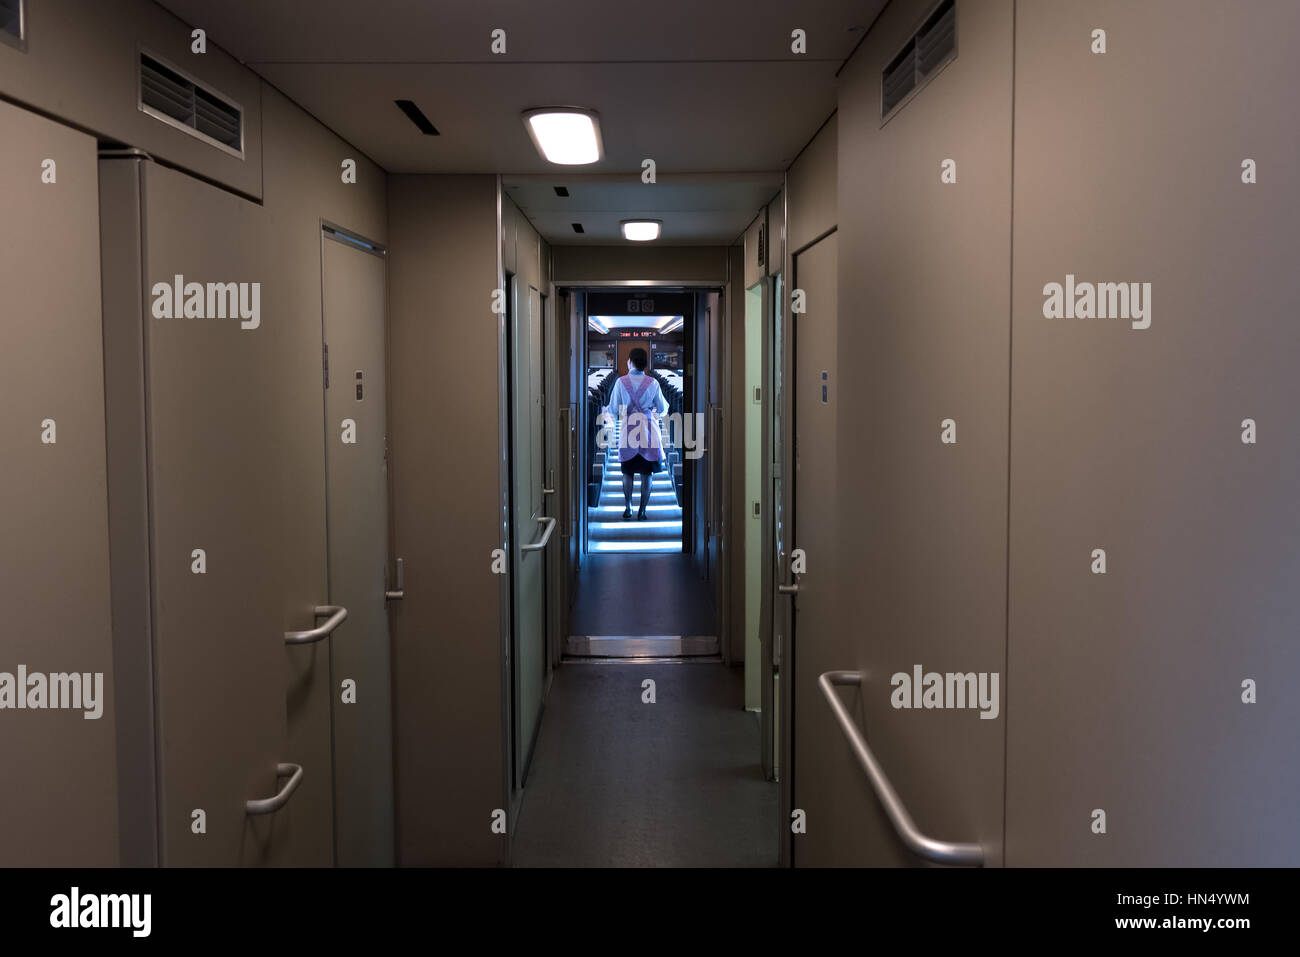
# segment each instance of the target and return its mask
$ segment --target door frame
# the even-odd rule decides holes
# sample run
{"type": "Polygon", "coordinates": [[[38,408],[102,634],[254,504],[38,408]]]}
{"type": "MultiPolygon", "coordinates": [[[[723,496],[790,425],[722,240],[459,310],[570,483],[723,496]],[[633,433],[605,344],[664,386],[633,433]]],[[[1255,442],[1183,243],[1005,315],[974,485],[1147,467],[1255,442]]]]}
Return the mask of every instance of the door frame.
{"type": "MultiPolygon", "coordinates": [[[[782,297],[782,348],[784,374],[782,396],[782,446],[781,455],[783,511],[787,515],[788,541],[797,548],[798,517],[795,511],[797,473],[793,469],[795,397],[798,389],[796,336],[791,306],[793,289],[798,288],[798,258],[838,232],[838,224],[818,234],[796,249],[788,249],[782,266],[788,279],[782,297]]],[[[794,792],[795,768],[794,738],[797,641],[794,603],[796,596],[791,594],[788,601],[777,602],[773,618],[774,625],[779,620],[784,630],[784,639],[779,658],[780,674],[780,712],[782,719],[779,730],[782,821],[780,865],[793,868],[796,863],[790,822],[797,798],[794,792]]]]}
{"type": "MultiPolygon", "coordinates": [[[[543,668],[540,711],[528,753],[521,756],[516,776],[516,753],[522,720],[518,705],[516,618],[520,561],[528,557],[519,551],[532,530],[520,530],[520,542],[512,535],[517,494],[532,495],[532,488],[522,491],[515,488],[515,432],[514,325],[519,314],[520,264],[508,273],[505,252],[505,196],[502,175],[495,176],[496,254],[496,281],[494,294],[500,298],[500,311],[496,313],[498,338],[498,436],[501,452],[498,462],[499,546],[507,570],[499,578],[499,629],[501,760],[501,809],[507,817],[498,855],[500,865],[511,866],[514,832],[522,802],[526,777],[538,743],[547,695],[553,675],[550,653],[551,610],[551,554],[558,549],[547,548],[538,554],[545,565],[541,573],[541,661],[543,668]]],[[[548,257],[539,259],[535,286],[530,280],[523,285],[523,295],[531,313],[531,293],[536,291],[539,303],[537,332],[543,393],[541,455],[542,476],[545,480],[552,429],[547,417],[558,402],[554,393],[555,376],[549,374],[547,347],[547,316],[555,301],[556,284],[552,282],[548,257]]],[[[556,508],[544,493],[536,504],[538,517],[551,515],[556,508]]],[[[516,205],[515,215],[527,219],[516,205]]]]}
{"type": "MultiPolygon", "coordinates": [[[[710,481],[716,481],[716,490],[713,502],[712,532],[716,545],[717,569],[713,590],[716,609],[715,622],[723,664],[730,664],[732,553],[729,542],[731,531],[730,509],[731,503],[732,445],[729,434],[732,427],[732,314],[730,278],[719,294],[717,306],[718,348],[718,401],[710,407],[710,416],[706,423],[710,453],[716,456],[710,481]]],[[[730,272],[730,255],[727,266],[730,272]]]]}
{"type": "MultiPolygon", "coordinates": [[[[753,452],[753,444],[757,439],[759,463],[758,503],[759,507],[758,549],[759,559],[758,600],[759,683],[760,687],[760,764],[767,780],[774,779],[776,762],[774,679],[777,656],[773,649],[774,617],[780,604],[775,599],[774,551],[775,533],[773,491],[774,473],[771,399],[775,365],[774,314],[779,305],[774,303],[775,276],[766,273],[742,291],[746,297],[757,289],[759,300],[759,387],[761,394],[758,436],[751,436],[746,430],[744,456],[740,467],[747,473],[749,457],[753,452]]],[[[742,397],[742,407],[736,411],[737,420],[747,421],[752,394],[746,390],[742,397]]],[[[743,379],[749,360],[746,328],[745,352],[741,366],[743,379]]],[[[742,568],[750,549],[747,524],[745,554],[741,556],[742,568]]],[[[745,500],[745,517],[748,524],[751,502],[747,493],[745,500]]],[[[746,623],[750,596],[745,594],[746,623]]],[[[741,578],[748,585],[747,571],[741,578]]],[[[744,321],[748,327],[749,319],[747,314],[744,321]]]]}
{"type": "Polygon", "coordinates": [[[522,791],[516,791],[513,785],[514,723],[514,687],[512,650],[514,605],[513,598],[513,576],[509,570],[509,558],[514,547],[511,531],[511,483],[508,451],[510,441],[509,358],[508,315],[505,300],[509,292],[505,278],[502,177],[498,174],[495,178],[496,254],[496,284],[494,292],[501,297],[501,308],[496,314],[498,330],[498,417],[499,443],[502,453],[498,460],[499,545],[494,543],[493,547],[502,549],[507,560],[507,573],[498,575],[500,688],[501,753],[501,808],[506,814],[506,826],[499,845],[498,862],[507,867],[511,864],[513,832],[522,798],[522,791]]]}
{"type": "MultiPolygon", "coordinates": [[[[507,573],[503,576],[509,583],[510,645],[506,666],[509,689],[508,708],[512,746],[506,773],[513,809],[507,820],[507,831],[520,802],[537,745],[550,677],[549,634],[551,623],[548,547],[532,557],[521,549],[537,526],[532,521],[533,529],[516,528],[518,539],[506,552],[507,573]],[[526,561],[543,561],[540,575],[542,672],[538,716],[529,739],[524,741],[525,713],[520,710],[524,677],[521,667],[520,637],[525,633],[518,625],[523,583],[522,568],[526,561]]],[[[509,520],[518,525],[525,506],[531,521],[547,517],[550,505],[545,494],[533,500],[535,490],[530,473],[528,488],[520,488],[517,479],[515,441],[521,430],[532,433],[531,408],[526,423],[515,415],[520,406],[517,376],[519,362],[532,364],[534,344],[540,352],[543,396],[545,388],[545,358],[543,342],[533,343],[534,334],[544,340],[541,290],[516,273],[505,273],[504,315],[507,334],[507,378],[504,396],[510,443],[503,447],[503,458],[508,465],[509,520]],[[526,310],[529,325],[528,354],[520,355],[516,332],[526,310]],[[537,325],[533,328],[533,294],[537,294],[537,325]]],[[[545,479],[545,408],[543,404],[541,447],[529,450],[529,465],[539,466],[545,479]]],[[[536,389],[538,384],[529,379],[530,388],[536,389]]]]}
{"type": "MultiPolygon", "coordinates": [[[[575,320],[580,323],[579,338],[582,353],[577,358],[578,392],[582,396],[572,424],[576,431],[575,442],[579,450],[573,463],[574,471],[571,481],[577,482],[577,476],[581,476],[582,501],[584,505],[579,526],[580,541],[579,554],[586,555],[588,540],[586,522],[586,479],[590,465],[587,459],[585,439],[589,425],[586,400],[586,372],[589,352],[588,347],[586,316],[588,309],[585,294],[590,291],[624,288],[633,289],[656,289],[697,295],[713,291],[720,293],[720,303],[725,303],[729,278],[711,280],[569,280],[549,282],[553,297],[558,288],[568,289],[570,295],[583,294],[582,307],[575,320]]],[[[683,523],[685,536],[687,508],[683,506],[683,523]]],[[[691,328],[696,325],[698,317],[692,314],[691,328]]],[[[697,369],[690,379],[697,380],[700,373],[697,369]]],[[[711,441],[706,425],[705,443],[711,441]]]]}
{"type": "MultiPolygon", "coordinates": [[[[785,299],[786,275],[783,262],[781,272],[767,274],[762,278],[761,323],[761,382],[767,398],[763,403],[761,437],[761,497],[762,501],[760,559],[761,601],[760,614],[760,645],[762,652],[762,757],[765,774],[770,781],[778,777],[780,761],[777,751],[778,717],[782,715],[776,700],[780,653],[777,643],[784,633],[776,619],[790,603],[781,601],[775,587],[781,582],[780,545],[776,521],[777,507],[775,491],[777,479],[790,474],[776,458],[777,438],[775,434],[776,404],[776,371],[779,363],[783,373],[780,400],[783,404],[789,383],[784,344],[778,341],[776,315],[781,312],[781,338],[786,338],[783,303],[776,301],[778,290],[785,299]]],[[[781,513],[789,526],[789,513],[785,511],[783,500],[781,513]]],[[[782,482],[783,499],[786,482],[782,482]]]]}
{"type": "MultiPolygon", "coordinates": [[[[326,375],[322,377],[322,423],[326,455],[323,461],[326,593],[326,603],[333,603],[335,598],[332,589],[332,558],[336,550],[330,536],[329,454],[331,431],[328,415],[328,320],[325,296],[325,245],[332,242],[356,252],[374,257],[383,262],[384,276],[383,381],[385,385],[382,405],[384,418],[383,445],[386,471],[384,483],[386,497],[384,523],[385,586],[396,579],[390,574],[394,568],[394,533],[393,468],[389,438],[391,418],[391,390],[388,386],[390,362],[389,283],[390,276],[388,247],[362,233],[345,227],[323,217],[319,221],[321,281],[321,339],[326,375]]],[[[333,690],[336,684],[334,645],[335,639],[332,635],[328,642],[329,702],[329,725],[331,760],[331,854],[334,865],[338,866],[339,829],[339,765],[335,729],[338,704],[333,690]]],[[[387,864],[391,867],[397,856],[396,815],[396,749],[390,755],[390,779],[388,783],[393,827],[393,844],[387,864]]],[[[389,601],[385,596],[383,638],[391,643],[392,623],[389,601]]],[[[392,682],[390,646],[389,683],[389,708],[395,708],[396,697],[392,682]]],[[[394,715],[390,720],[390,727],[396,728],[394,715]]]]}
{"type": "Polygon", "coordinates": [[[544,276],[542,294],[542,336],[544,483],[543,500],[546,512],[557,520],[555,560],[547,563],[545,585],[548,616],[545,643],[545,674],[543,698],[547,698],[563,642],[562,632],[567,629],[567,610],[564,598],[568,573],[567,530],[568,508],[567,504],[568,486],[563,475],[564,452],[567,447],[565,424],[569,419],[567,381],[565,359],[569,342],[569,330],[559,322],[561,304],[568,310],[568,297],[560,295],[548,276],[544,276]],[[551,492],[544,491],[548,484],[551,492]]]}
{"type": "MultiPolygon", "coordinates": [[[[793,600],[774,602],[773,626],[781,645],[774,649],[774,666],[779,676],[779,721],[776,728],[781,814],[778,824],[781,830],[779,864],[784,867],[793,867],[793,835],[790,825],[794,808],[794,756],[793,752],[795,643],[793,632],[793,600]]],[[[782,295],[777,307],[781,314],[781,335],[773,347],[780,352],[782,369],[780,459],[776,464],[781,476],[781,511],[785,519],[788,539],[793,542],[796,519],[794,512],[793,419],[796,376],[791,304],[792,290],[797,287],[795,258],[808,247],[793,250],[782,235],[782,295]]],[[[783,177],[782,198],[785,235],[789,232],[789,173],[783,177]]]]}

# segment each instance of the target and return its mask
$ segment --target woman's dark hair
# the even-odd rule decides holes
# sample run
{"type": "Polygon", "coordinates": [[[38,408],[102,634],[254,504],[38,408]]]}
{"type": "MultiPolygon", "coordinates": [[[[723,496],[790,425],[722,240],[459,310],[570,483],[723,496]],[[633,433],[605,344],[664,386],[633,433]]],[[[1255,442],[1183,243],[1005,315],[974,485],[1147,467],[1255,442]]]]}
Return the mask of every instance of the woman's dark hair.
{"type": "Polygon", "coordinates": [[[649,363],[648,354],[644,348],[636,347],[631,350],[629,354],[629,358],[637,370],[644,371],[649,363]]]}

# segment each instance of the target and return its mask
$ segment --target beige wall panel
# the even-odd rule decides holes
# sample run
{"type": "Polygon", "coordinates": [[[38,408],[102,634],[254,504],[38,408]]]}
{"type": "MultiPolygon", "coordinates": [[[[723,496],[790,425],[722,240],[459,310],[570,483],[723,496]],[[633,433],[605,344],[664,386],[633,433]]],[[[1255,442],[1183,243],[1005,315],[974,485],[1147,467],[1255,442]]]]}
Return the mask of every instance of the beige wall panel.
{"type": "Polygon", "coordinates": [[[262,152],[261,83],[255,75],[210,42],[204,55],[191,53],[191,28],[156,4],[143,0],[88,2],[84,0],[28,0],[26,13],[27,39],[25,52],[0,43],[0,93],[107,138],[146,150],[156,158],[196,172],[250,196],[262,196],[262,152]],[[241,159],[139,111],[138,66],[142,49],[182,70],[239,105],[244,111],[244,155],[241,159]]]}
{"type": "MultiPolygon", "coordinates": [[[[145,177],[145,284],[150,308],[153,285],[183,274],[186,281],[261,282],[261,325],[245,330],[234,320],[145,317],[153,542],[155,643],[164,864],[300,863],[312,859],[322,840],[300,832],[329,819],[312,806],[315,794],[328,799],[329,770],[299,754],[286,753],[286,688],[292,697],[283,631],[311,627],[311,599],[304,595],[291,623],[282,611],[288,569],[307,563],[322,575],[322,554],[294,536],[297,485],[320,485],[320,462],[308,463],[295,456],[296,435],[320,422],[293,416],[294,383],[285,360],[299,287],[278,262],[260,207],[173,170],[149,165],[145,177]],[[270,797],[280,788],[274,771],[280,761],[304,765],[304,784],[283,811],[257,818],[246,818],[243,805],[247,799],[270,797]],[[191,833],[191,811],[207,811],[207,834],[191,833]],[[192,572],[194,548],[206,551],[206,575],[192,572]]],[[[320,645],[295,650],[318,654],[320,645]]]]}
{"type": "Polygon", "coordinates": [[[1296,478],[1300,472],[1297,292],[1294,280],[1300,193],[1294,174],[1300,131],[1294,120],[1300,7],[1286,3],[1163,2],[1020,4],[1017,11],[1014,302],[1007,821],[1007,862],[1014,865],[1289,865],[1300,857],[1294,798],[1300,787],[1300,704],[1288,684],[1300,668],[1296,478]],[[1082,282],[1151,282],[1151,325],[1143,331],[1114,319],[1045,319],[1043,286],[1069,273],[1082,282]],[[1241,163],[1249,157],[1258,163],[1258,184],[1243,185],[1241,163]],[[1090,32],[1107,29],[1108,53],[1090,53],[1090,32]],[[1258,423],[1257,445],[1240,441],[1245,417],[1258,423]],[[1244,679],[1258,681],[1258,704],[1241,702],[1244,679]],[[1094,548],[1107,551],[1107,574],[1091,574],[1094,548]],[[1091,831],[1093,809],[1107,812],[1107,833],[1091,831]]]}
{"type": "MultiPolygon", "coordinates": [[[[377,242],[387,241],[385,173],[352,147],[320,125],[276,90],[265,86],[266,134],[266,200],[263,221],[272,257],[288,297],[278,322],[266,329],[275,344],[283,372],[279,414],[286,425],[281,434],[278,452],[289,504],[277,517],[285,530],[280,568],[279,611],[286,631],[312,627],[311,608],[327,596],[325,521],[325,434],[322,427],[321,328],[321,220],[325,220],[377,242]],[[348,158],[357,160],[356,184],[343,183],[341,163],[348,158]]],[[[328,733],[331,694],[328,647],[324,644],[286,648],[288,749],[319,766],[332,760],[328,733]]],[[[312,834],[332,832],[331,782],[317,775],[304,779],[301,815],[313,809],[312,834]]],[[[312,840],[313,863],[329,863],[330,848],[312,840]]]]}
{"type": "Polygon", "coordinates": [[[767,207],[769,238],[768,248],[766,252],[766,275],[775,276],[782,272],[784,260],[784,243],[786,234],[785,205],[783,195],[779,192],[775,199],[770,202],[767,207]]]}
{"type": "Polygon", "coordinates": [[[339,866],[391,866],[394,861],[391,663],[386,593],[389,561],[385,355],[386,259],[333,238],[322,242],[325,335],[330,357],[330,384],[325,393],[328,532],[329,604],[347,607],[348,617],[330,637],[332,735],[334,766],[335,853],[339,866]],[[351,441],[344,444],[344,423],[350,419],[351,441]],[[345,701],[343,683],[351,680],[353,695],[345,701]]]}
{"type": "Polygon", "coordinates": [[[5,314],[0,323],[0,446],[5,450],[0,484],[0,600],[5,612],[0,632],[0,670],[16,683],[20,664],[31,673],[85,673],[101,675],[100,716],[87,721],[85,708],[16,709],[16,694],[27,695],[28,687],[7,689],[14,697],[0,713],[0,763],[6,784],[0,788],[0,821],[5,821],[0,866],[111,866],[119,863],[115,752],[116,700],[111,632],[96,151],[93,139],[5,103],[0,103],[0,216],[10,240],[0,261],[5,314]],[[57,182],[41,182],[43,159],[56,160],[57,182]],[[53,444],[42,441],[46,419],[54,421],[53,444]]]}
{"type": "Polygon", "coordinates": [[[743,284],[745,289],[749,289],[763,278],[765,272],[758,259],[758,252],[760,233],[765,226],[767,209],[763,209],[746,229],[742,237],[742,243],[744,251],[743,274],[743,284]]]}
{"type": "Polygon", "coordinates": [[[614,281],[634,279],[710,283],[722,283],[727,277],[726,247],[660,246],[555,246],[552,251],[555,282],[614,281]]]}
{"type": "Polygon", "coordinates": [[[491,292],[497,285],[496,182],[493,176],[398,176],[389,178],[391,432],[393,439],[395,553],[406,559],[405,601],[393,611],[396,730],[398,863],[410,865],[495,865],[502,854],[501,839],[490,832],[491,813],[504,802],[502,735],[501,585],[491,570],[491,550],[503,546],[498,481],[500,462],[499,318],[491,312],[491,292]]]}
{"type": "Polygon", "coordinates": [[[128,868],[158,865],[156,746],[154,730],[154,692],[145,392],[144,349],[146,298],[142,283],[142,159],[119,157],[99,161],[100,242],[104,357],[106,462],[108,471],[110,574],[112,589],[114,685],[116,691],[118,808],[121,831],[121,865],[128,868]]]}
{"type": "Polygon", "coordinates": [[[787,248],[794,253],[837,225],[837,176],[838,114],[832,116],[796,159],[787,173],[789,223],[786,230],[787,248]]]}
{"type": "MultiPolygon", "coordinates": [[[[890,676],[920,664],[925,671],[1002,673],[1005,662],[1006,543],[1012,3],[959,3],[956,58],[882,127],[880,113],[880,72],[912,34],[931,5],[917,2],[891,4],[841,75],[838,134],[840,413],[838,420],[840,546],[836,571],[845,594],[843,627],[832,634],[797,634],[797,724],[818,740],[843,737],[824,701],[803,691],[817,672],[849,668],[866,673],[861,693],[841,691],[920,829],[938,839],[981,842],[990,864],[1001,861],[1004,722],[981,718],[977,709],[894,709],[890,676]],[[942,185],[939,166],[946,157],[958,160],[958,185],[942,185]],[[958,444],[941,444],[940,423],[956,420],[958,444]]],[[[796,754],[795,806],[809,810],[810,839],[794,841],[796,863],[904,864],[913,860],[899,843],[845,742],[818,762],[796,754]]]]}
{"type": "Polygon", "coordinates": [[[144,190],[145,312],[153,549],[154,622],[161,763],[162,861],[171,864],[296,863],[332,863],[329,642],[285,648],[282,633],[313,626],[312,608],[327,596],[321,376],[320,219],[325,218],[382,241],[385,237],[383,174],[358,156],[358,185],[342,184],[339,156],[353,152],[277,94],[269,94],[274,119],[268,131],[268,202],[261,207],[170,169],[146,165],[144,190]],[[238,321],[153,318],[151,286],[181,273],[188,281],[261,282],[261,322],[257,329],[240,330],[238,321]],[[285,810],[256,820],[244,820],[242,801],[276,793],[275,764],[301,763],[304,779],[285,810]],[[209,831],[201,840],[189,827],[194,808],[207,810],[209,831]],[[191,574],[193,548],[207,551],[208,574],[191,574]]]}
{"type": "MultiPolygon", "coordinates": [[[[837,284],[838,236],[833,233],[792,258],[792,278],[807,295],[808,311],[792,318],[791,329],[793,362],[786,379],[790,390],[792,467],[788,475],[793,511],[787,555],[797,547],[809,557],[809,572],[798,577],[800,592],[791,599],[793,613],[785,675],[794,674],[794,707],[793,746],[796,772],[804,765],[830,770],[823,787],[836,789],[824,806],[825,795],[819,793],[812,804],[802,808],[824,824],[797,839],[798,858],[821,862],[839,853],[840,826],[830,826],[825,808],[838,808],[840,800],[851,800],[860,789],[856,766],[846,767],[842,761],[844,738],[825,727],[825,704],[817,685],[818,674],[836,666],[827,664],[827,636],[835,636],[858,618],[843,606],[841,591],[835,587],[835,570],[824,561],[835,553],[842,529],[843,513],[834,503],[853,500],[841,494],[836,466],[840,445],[837,424],[840,415],[853,415],[852,394],[839,386],[837,284]],[[822,400],[822,386],[827,388],[827,400],[822,400]]],[[[786,565],[777,581],[793,580],[786,565]]]]}
{"type": "Polygon", "coordinates": [[[501,214],[502,268],[507,273],[515,273],[519,271],[520,267],[518,260],[518,244],[520,225],[524,218],[516,205],[507,198],[503,197],[501,214]]]}

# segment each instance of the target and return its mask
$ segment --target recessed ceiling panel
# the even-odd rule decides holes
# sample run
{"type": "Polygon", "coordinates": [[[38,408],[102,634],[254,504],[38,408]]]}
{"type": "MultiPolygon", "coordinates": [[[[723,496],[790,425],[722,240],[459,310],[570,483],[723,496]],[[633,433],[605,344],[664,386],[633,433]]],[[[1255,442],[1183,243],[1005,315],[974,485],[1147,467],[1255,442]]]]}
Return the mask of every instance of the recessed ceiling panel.
{"type": "Polygon", "coordinates": [[[542,176],[505,176],[505,190],[543,236],[554,243],[603,245],[621,243],[620,221],[638,218],[663,220],[663,231],[656,245],[728,245],[741,235],[758,210],[774,198],[782,186],[781,172],[747,174],[699,174],[691,176],[669,175],[661,182],[648,186],[632,175],[583,178],[542,176]],[[564,185],[569,195],[563,198],[555,193],[554,185],[564,185]],[[572,230],[573,221],[584,225],[581,236],[572,230]]]}
{"type": "Polygon", "coordinates": [[[488,2],[423,0],[159,0],[188,23],[205,28],[210,38],[249,64],[271,61],[348,62],[464,62],[493,59],[516,61],[734,61],[794,58],[791,33],[798,28],[806,35],[806,58],[842,62],[880,9],[884,0],[682,0],[658,0],[647,4],[601,0],[492,0],[488,2]],[[505,54],[492,53],[492,30],[505,30],[505,54]]]}
{"type": "Polygon", "coordinates": [[[563,169],[545,161],[531,142],[522,117],[524,110],[549,105],[579,105],[599,112],[605,158],[584,170],[641,174],[644,159],[654,159],[658,172],[763,171],[786,168],[835,108],[834,67],[824,62],[780,63],[530,64],[470,64],[353,66],[270,64],[259,67],[267,78],[333,130],[363,150],[389,172],[524,173],[563,169]],[[439,130],[439,137],[423,137],[392,101],[410,98],[439,130]]]}

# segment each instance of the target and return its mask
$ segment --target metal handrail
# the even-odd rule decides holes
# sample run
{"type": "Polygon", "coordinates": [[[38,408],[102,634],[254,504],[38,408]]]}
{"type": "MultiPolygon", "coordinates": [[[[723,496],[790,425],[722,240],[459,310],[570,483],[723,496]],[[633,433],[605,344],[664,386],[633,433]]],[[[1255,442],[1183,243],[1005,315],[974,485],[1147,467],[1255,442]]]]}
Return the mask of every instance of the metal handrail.
{"type": "Polygon", "coordinates": [[[847,738],[879,801],[903,844],[916,855],[936,863],[972,866],[983,866],[983,848],[979,844],[941,841],[922,835],[870,749],[864,736],[834,689],[838,685],[862,686],[862,673],[857,671],[830,671],[820,675],[818,683],[840,726],[847,738]]]}
{"type": "Polygon", "coordinates": [[[284,633],[285,644],[300,644],[316,642],[330,635],[347,617],[347,609],[341,606],[327,605],[315,607],[314,613],[317,618],[329,614],[328,620],[318,627],[308,630],[289,632],[284,633]]]}
{"type": "Polygon", "coordinates": [[[538,520],[546,525],[546,529],[543,535],[539,541],[531,544],[522,546],[520,550],[526,552],[533,551],[539,551],[545,548],[548,543],[557,521],[555,517],[543,516],[538,520]]]}
{"type": "Polygon", "coordinates": [[[298,787],[303,777],[303,769],[301,765],[289,763],[282,763],[277,765],[277,778],[289,776],[289,780],[277,794],[270,798],[246,801],[246,814],[251,815],[258,815],[270,813],[277,811],[285,805],[298,787]]]}

